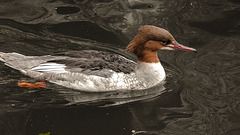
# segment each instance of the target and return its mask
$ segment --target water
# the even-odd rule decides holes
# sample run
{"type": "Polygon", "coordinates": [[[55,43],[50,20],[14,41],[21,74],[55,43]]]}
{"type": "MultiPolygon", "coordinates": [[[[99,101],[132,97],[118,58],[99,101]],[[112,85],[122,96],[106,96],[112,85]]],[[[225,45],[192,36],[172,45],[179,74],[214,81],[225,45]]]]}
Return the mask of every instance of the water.
{"type": "Polygon", "coordinates": [[[240,53],[240,20],[239,16],[240,10],[240,2],[236,0],[220,0],[214,1],[206,0],[200,1],[186,0],[172,1],[164,0],[160,1],[154,0],[149,1],[133,0],[116,1],[112,0],[64,0],[60,1],[48,0],[28,1],[0,0],[0,51],[7,52],[17,52],[27,55],[43,55],[79,49],[96,49],[114,51],[135,60],[132,55],[123,50],[135,35],[140,25],[151,24],[168,29],[180,43],[198,49],[198,54],[179,51],[159,51],[159,56],[166,70],[168,78],[165,85],[139,92],[135,92],[87,93],[76,91],[49,83],[46,89],[30,90],[16,86],[19,80],[33,81],[32,79],[22,75],[17,71],[0,64],[0,135],[37,135],[42,134],[63,135],[69,134],[74,135],[78,134],[91,135],[166,135],[170,134],[177,135],[240,135],[240,94],[239,90],[240,78],[240,63],[239,59],[240,53]]]}

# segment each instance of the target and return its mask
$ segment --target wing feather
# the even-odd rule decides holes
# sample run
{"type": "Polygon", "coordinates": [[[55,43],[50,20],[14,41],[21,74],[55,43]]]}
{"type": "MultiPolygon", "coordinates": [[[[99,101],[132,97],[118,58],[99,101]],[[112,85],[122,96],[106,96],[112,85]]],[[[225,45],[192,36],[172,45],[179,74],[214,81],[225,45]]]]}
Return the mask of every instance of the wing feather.
{"type": "Polygon", "coordinates": [[[53,72],[54,73],[65,73],[69,72],[74,73],[74,72],[81,73],[89,75],[95,75],[103,77],[107,77],[111,75],[115,72],[122,72],[126,74],[132,73],[136,65],[136,63],[135,62],[124,57],[118,54],[107,52],[92,50],[81,50],[79,51],[73,51],[52,55],[57,57],[61,56],[61,59],[53,59],[43,63],[38,66],[31,69],[32,70],[40,72],[49,73],[53,72]]]}

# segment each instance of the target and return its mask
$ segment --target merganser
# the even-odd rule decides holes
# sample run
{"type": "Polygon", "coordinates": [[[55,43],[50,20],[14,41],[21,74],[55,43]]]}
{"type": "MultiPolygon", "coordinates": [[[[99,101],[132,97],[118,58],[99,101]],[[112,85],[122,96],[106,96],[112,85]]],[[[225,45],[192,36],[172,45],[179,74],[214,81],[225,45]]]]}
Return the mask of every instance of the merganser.
{"type": "MultiPolygon", "coordinates": [[[[20,71],[24,74],[37,79],[41,79],[70,88],[91,92],[106,91],[111,91],[125,89],[129,90],[146,89],[152,87],[161,82],[163,82],[166,77],[164,69],[159,60],[157,53],[158,50],[183,50],[196,52],[196,49],[184,46],[178,43],[170,33],[165,29],[149,25],[144,25],[139,31],[139,32],[126,48],[126,50],[133,53],[137,56],[138,60],[135,62],[120,55],[108,52],[93,50],[83,50],[66,52],[55,55],[37,56],[27,56],[17,53],[6,53],[0,52],[0,60],[4,62],[8,66],[20,71]]],[[[23,82],[18,85],[28,85],[28,83],[23,82]]]]}

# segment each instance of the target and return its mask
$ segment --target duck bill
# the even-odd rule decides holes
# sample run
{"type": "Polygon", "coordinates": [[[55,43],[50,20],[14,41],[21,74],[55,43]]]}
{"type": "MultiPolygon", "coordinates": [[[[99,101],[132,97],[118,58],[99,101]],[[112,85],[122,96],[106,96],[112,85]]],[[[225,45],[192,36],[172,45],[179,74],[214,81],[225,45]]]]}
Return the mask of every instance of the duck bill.
{"type": "Polygon", "coordinates": [[[198,51],[196,49],[182,45],[175,41],[171,41],[173,42],[168,46],[173,49],[180,50],[191,51],[196,53],[198,51]]]}

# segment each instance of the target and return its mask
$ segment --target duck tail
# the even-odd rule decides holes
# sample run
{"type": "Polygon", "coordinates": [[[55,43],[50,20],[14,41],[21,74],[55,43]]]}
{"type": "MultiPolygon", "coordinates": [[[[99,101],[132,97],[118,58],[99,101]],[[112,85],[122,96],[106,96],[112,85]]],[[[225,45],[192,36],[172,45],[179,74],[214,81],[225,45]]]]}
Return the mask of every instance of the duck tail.
{"type": "Polygon", "coordinates": [[[18,53],[12,52],[13,53],[8,53],[0,52],[0,61],[6,62],[11,61],[24,59],[26,56],[23,55],[18,53]]]}
{"type": "Polygon", "coordinates": [[[2,52],[0,52],[0,61],[5,62],[4,58],[3,57],[4,53],[2,52]]]}
{"type": "Polygon", "coordinates": [[[8,53],[0,52],[0,61],[4,62],[4,64],[10,67],[21,71],[20,65],[24,65],[25,64],[21,64],[21,61],[25,58],[27,57],[23,55],[18,53],[12,52],[14,53],[8,53]]]}

